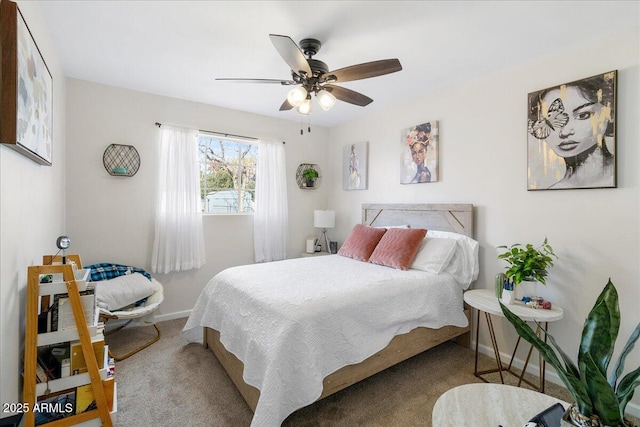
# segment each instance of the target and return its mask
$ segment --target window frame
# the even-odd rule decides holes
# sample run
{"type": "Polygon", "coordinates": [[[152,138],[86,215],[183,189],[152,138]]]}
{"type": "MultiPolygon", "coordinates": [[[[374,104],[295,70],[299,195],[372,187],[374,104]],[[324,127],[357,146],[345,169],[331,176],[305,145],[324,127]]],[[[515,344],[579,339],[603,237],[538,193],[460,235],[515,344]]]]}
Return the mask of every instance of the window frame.
{"type": "MultiPolygon", "coordinates": [[[[251,216],[256,212],[254,211],[256,194],[255,181],[257,173],[258,153],[258,141],[255,139],[245,138],[234,136],[221,135],[216,133],[204,131],[198,131],[198,165],[200,171],[210,169],[205,160],[200,160],[203,154],[201,148],[201,138],[206,138],[219,141],[223,143],[235,143],[237,148],[248,145],[255,147],[255,163],[253,177],[254,188],[250,189],[245,189],[244,192],[253,193],[251,211],[219,212],[206,212],[206,195],[201,196],[202,211],[202,215],[213,216],[251,216]]],[[[222,188],[218,191],[232,190],[236,192],[240,198],[241,188],[226,189],[222,188]]],[[[201,193],[203,193],[202,185],[203,180],[201,175],[199,175],[199,185],[201,193]]],[[[225,156],[225,165],[231,165],[236,166],[228,162],[229,159],[225,156]]],[[[236,158],[240,163],[240,150],[236,154],[236,158]]]]}

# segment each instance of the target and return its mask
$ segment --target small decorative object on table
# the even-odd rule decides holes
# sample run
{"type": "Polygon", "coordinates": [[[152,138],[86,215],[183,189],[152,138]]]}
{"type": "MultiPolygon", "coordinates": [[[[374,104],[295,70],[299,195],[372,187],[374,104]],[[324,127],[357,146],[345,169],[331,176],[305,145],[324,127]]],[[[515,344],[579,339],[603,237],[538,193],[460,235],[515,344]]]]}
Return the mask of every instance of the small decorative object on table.
{"type": "Polygon", "coordinates": [[[535,346],[546,362],[551,364],[575,401],[564,414],[561,421],[561,426],[609,426],[613,427],[632,426],[631,422],[625,419],[625,409],[640,381],[640,368],[631,371],[621,378],[625,365],[625,361],[640,336],[640,322],[636,326],[622,350],[613,371],[607,380],[607,372],[613,353],[620,325],[620,313],[616,288],[609,280],[585,321],[578,353],[578,364],[574,364],[559,346],[551,335],[547,334],[552,347],[540,339],[530,327],[504,305],[501,305],[502,312],[513,325],[520,336],[535,346]]]}
{"type": "Polygon", "coordinates": [[[505,279],[501,296],[501,299],[504,305],[509,305],[513,303],[515,299],[514,292],[514,286],[512,282],[511,282],[507,279],[505,279]]]}
{"type": "Polygon", "coordinates": [[[522,298],[522,302],[526,305],[533,308],[537,309],[538,308],[546,309],[550,310],[552,306],[551,302],[547,301],[546,301],[541,297],[536,296],[530,297],[526,296],[522,298]]]}
{"type": "Polygon", "coordinates": [[[501,298],[504,287],[504,284],[506,277],[504,273],[498,273],[495,277],[495,281],[494,285],[495,285],[496,296],[497,298],[501,298]]]}

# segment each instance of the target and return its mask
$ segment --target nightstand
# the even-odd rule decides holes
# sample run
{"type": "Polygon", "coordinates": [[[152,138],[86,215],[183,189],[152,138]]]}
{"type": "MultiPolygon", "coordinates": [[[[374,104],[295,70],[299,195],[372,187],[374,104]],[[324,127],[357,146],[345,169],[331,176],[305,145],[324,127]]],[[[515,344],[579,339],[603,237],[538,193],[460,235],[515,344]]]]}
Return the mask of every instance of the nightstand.
{"type": "MultiPolygon", "coordinates": [[[[499,371],[501,381],[504,385],[503,372],[508,372],[519,378],[518,387],[524,382],[533,387],[544,394],[546,362],[539,355],[540,377],[540,384],[536,385],[523,378],[533,349],[533,344],[529,349],[525,363],[520,373],[515,372],[512,368],[512,363],[521,339],[519,335],[507,368],[503,367],[490,315],[504,317],[494,290],[479,289],[477,290],[470,290],[464,293],[464,301],[470,306],[477,310],[476,329],[475,368],[474,375],[485,382],[489,382],[482,375],[499,371]],[[478,372],[478,342],[480,318],[480,312],[484,312],[496,359],[497,368],[478,372]]],[[[506,307],[524,321],[533,321],[537,323],[536,334],[547,341],[546,332],[548,328],[548,322],[559,320],[563,318],[563,309],[554,303],[551,310],[531,308],[518,301],[506,307]]]]}
{"type": "Polygon", "coordinates": [[[309,253],[305,252],[301,253],[301,257],[313,257],[318,256],[331,255],[330,253],[325,251],[320,251],[322,252],[317,252],[309,253]]]}

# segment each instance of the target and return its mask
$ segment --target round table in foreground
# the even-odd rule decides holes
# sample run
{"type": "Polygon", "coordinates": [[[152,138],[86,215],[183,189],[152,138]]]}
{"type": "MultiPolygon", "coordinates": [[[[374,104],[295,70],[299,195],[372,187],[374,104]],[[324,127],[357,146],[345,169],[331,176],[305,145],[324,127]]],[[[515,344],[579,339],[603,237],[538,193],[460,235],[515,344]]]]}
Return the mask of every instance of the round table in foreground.
{"type": "Polygon", "coordinates": [[[490,427],[521,427],[534,416],[556,403],[562,404],[566,410],[569,403],[532,390],[508,385],[478,383],[459,386],[449,390],[440,396],[433,409],[432,416],[432,427],[461,427],[465,426],[490,427]]]}

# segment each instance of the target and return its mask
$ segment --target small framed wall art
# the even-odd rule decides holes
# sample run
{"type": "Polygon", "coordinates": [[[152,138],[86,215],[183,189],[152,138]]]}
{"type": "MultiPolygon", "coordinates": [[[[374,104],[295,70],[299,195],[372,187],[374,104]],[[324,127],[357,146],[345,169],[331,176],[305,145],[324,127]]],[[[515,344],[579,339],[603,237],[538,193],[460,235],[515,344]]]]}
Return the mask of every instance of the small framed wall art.
{"type": "Polygon", "coordinates": [[[343,186],[344,190],[367,190],[368,142],[361,142],[344,146],[343,153],[343,186]]]}
{"type": "Polygon", "coordinates": [[[528,168],[527,173],[529,190],[581,189],[588,188],[616,188],[616,137],[615,133],[616,113],[616,84],[617,74],[616,70],[541,90],[528,94],[528,113],[527,144],[528,168]]]}
{"type": "Polygon", "coordinates": [[[51,166],[52,162],[53,140],[53,78],[19,8],[16,3],[8,0],[0,0],[0,16],[2,63],[2,79],[0,83],[0,103],[2,114],[0,125],[0,142],[12,148],[38,163],[51,166]]]}
{"type": "Polygon", "coordinates": [[[430,121],[410,128],[404,129],[401,136],[401,184],[409,184],[435,182],[438,181],[438,121],[430,121]]]}

